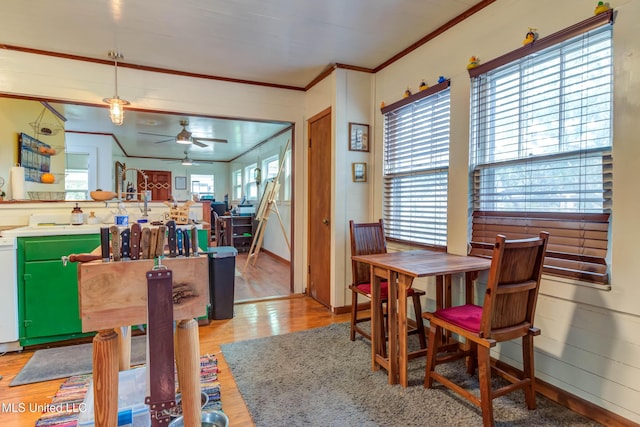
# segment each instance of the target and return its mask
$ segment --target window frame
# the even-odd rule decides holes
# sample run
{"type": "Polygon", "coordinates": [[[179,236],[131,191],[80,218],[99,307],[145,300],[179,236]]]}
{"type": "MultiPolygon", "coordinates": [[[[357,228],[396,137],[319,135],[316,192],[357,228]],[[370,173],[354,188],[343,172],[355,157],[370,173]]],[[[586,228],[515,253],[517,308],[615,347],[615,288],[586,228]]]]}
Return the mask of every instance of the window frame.
{"type": "Polygon", "coordinates": [[[448,188],[449,170],[451,100],[450,91],[450,80],[446,80],[381,109],[384,116],[383,197],[383,219],[385,223],[385,234],[388,241],[445,251],[447,247],[448,188]],[[416,198],[416,187],[422,189],[416,198]],[[406,168],[408,160],[412,169],[406,168]],[[398,190],[404,187],[406,194],[398,190]],[[446,114],[442,112],[441,108],[446,108],[446,114]]]}
{"type": "MultiPolygon", "coordinates": [[[[495,240],[495,234],[501,232],[509,238],[535,237],[540,230],[547,230],[551,233],[544,270],[546,274],[599,285],[608,285],[607,251],[609,247],[608,234],[611,205],[612,162],[611,155],[612,144],[613,86],[613,56],[611,52],[609,104],[608,144],[596,149],[582,148],[573,152],[586,157],[590,156],[600,163],[602,208],[594,209],[590,212],[580,204],[572,211],[541,212],[512,209],[499,211],[489,204],[483,209],[483,202],[477,199],[480,186],[480,175],[483,169],[495,168],[499,163],[490,164],[474,163],[475,155],[471,156],[470,180],[472,184],[470,205],[473,211],[471,239],[471,255],[490,256],[489,249],[495,240]]],[[[586,39],[591,31],[612,23],[613,15],[611,11],[593,17],[502,56],[470,70],[469,75],[474,80],[495,70],[496,75],[505,66],[515,66],[533,54],[549,48],[561,49],[565,42],[584,35],[586,39]]],[[[478,111],[474,102],[474,91],[477,81],[473,80],[472,84],[471,132],[470,139],[472,153],[477,154],[480,137],[476,138],[481,132],[478,115],[487,114],[485,109],[478,111]]],[[[538,157],[540,164],[546,165],[570,154],[561,151],[555,154],[538,157]]],[[[513,164],[523,164],[526,160],[518,159],[509,161],[513,164]]],[[[484,102],[484,98],[478,95],[478,102],[484,102]]],[[[610,41],[613,50],[613,36],[611,32],[610,41]]],[[[578,195],[589,194],[581,189],[578,195]]],[[[518,122],[518,134],[522,131],[518,122]]],[[[579,122],[584,125],[586,118],[579,122]]],[[[563,121],[559,127],[565,127],[563,121]]]]}

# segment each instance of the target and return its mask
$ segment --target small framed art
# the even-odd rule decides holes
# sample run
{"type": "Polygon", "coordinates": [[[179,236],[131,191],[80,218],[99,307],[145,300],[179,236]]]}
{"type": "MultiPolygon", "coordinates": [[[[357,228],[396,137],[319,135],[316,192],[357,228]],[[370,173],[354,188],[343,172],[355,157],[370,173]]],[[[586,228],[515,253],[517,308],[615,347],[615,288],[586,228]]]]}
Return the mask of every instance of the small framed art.
{"type": "Polygon", "coordinates": [[[185,176],[176,176],[175,179],[175,189],[178,190],[186,190],[187,188],[187,177],[185,176]]]}
{"type": "Polygon", "coordinates": [[[365,163],[352,163],[352,178],[353,182],[366,182],[367,180],[367,164],[365,163]]]}
{"type": "Polygon", "coordinates": [[[349,151],[360,151],[369,152],[369,125],[365,124],[353,123],[349,123],[349,151]]]}

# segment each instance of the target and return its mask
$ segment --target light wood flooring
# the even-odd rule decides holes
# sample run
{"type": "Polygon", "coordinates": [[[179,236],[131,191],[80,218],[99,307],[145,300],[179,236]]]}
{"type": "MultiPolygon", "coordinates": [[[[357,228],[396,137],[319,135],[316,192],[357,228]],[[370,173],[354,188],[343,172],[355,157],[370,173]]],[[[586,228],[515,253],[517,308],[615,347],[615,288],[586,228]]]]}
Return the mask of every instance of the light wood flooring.
{"type": "Polygon", "coordinates": [[[246,265],[247,253],[239,253],[235,260],[236,266],[234,302],[253,301],[268,298],[281,297],[290,295],[290,265],[284,261],[276,258],[265,252],[260,252],[255,259],[255,265],[253,257],[246,265]]]}
{"type": "MultiPolygon", "coordinates": [[[[220,344],[282,334],[324,326],[333,323],[349,321],[349,314],[334,315],[326,308],[309,297],[295,296],[290,298],[267,300],[259,302],[236,304],[234,319],[212,321],[209,325],[201,326],[199,332],[201,353],[214,353],[218,355],[220,371],[219,377],[223,410],[229,417],[231,426],[252,426],[253,422],[220,350],[220,344]]],[[[24,404],[28,410],[30,405],[44,405],[50,403],[53,396],[64,380],[55,380],[15,387],[7,386],[33,354],[33,350],[27,350],[20,353],[8,353],[0,357],[0,375],[5,376],[0,382],[0,405],[24,404]]],[[[0,426],[11,427],[34,426],[40,415],[40,412],[9,413],[0,409],[0,426]]]]}
{"type": "MultiPolygon", "coordinates": [[[[239,254],[236,261],[234,319],[212,321],[209,325],[200,326],[200,353],[214,353],[218,355],[219,362],[222,405],[225,412],[229,417],[231,426],[251,426],[253,423],[226,363],[220,352],[220,344],[255,338],[276,335],[324,326],[332,323],[349,321],[349,314],[334,315],[326,308],[312,299],[301,295],[289,295],[289,265],[265,253],[260,253],[255,266],[250,263],[243,273],[247,254],[239,254]]],[[[39,405],[47,405],[64,380],[55,380],[15,387],[8,387],[10,383],[34,353],[35,349],[28,349],[21,352],[8,353],[0,357],[0,375],[4,377],[0,381],[0,426],[34,426],[40,415],[40,410],[31,411],[39,405]],[[25,412],[7,412],[10,404],[19,409],[24,404],[25,412]]]]}

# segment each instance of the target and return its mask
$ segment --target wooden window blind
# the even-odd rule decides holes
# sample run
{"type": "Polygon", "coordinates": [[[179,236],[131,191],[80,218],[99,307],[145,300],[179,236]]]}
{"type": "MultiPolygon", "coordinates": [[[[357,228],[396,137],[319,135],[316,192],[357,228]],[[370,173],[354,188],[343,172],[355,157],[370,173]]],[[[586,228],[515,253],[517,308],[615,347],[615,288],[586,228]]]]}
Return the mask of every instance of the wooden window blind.
{"type": "Polygon", "coordinates": [[[447,196],[449,157],[450,97],[449,80],[428,89],[428,92],[418,94],[417,101],[406,99],[384,108],[384,163],[383,186],[383,216],[385,223],[385,231],[388,239],[413,244],[437,247],[446,247],[447,229],[447,196]]]}
{"type": "Polygon", "coordinates": [[[472,203],[473,209],[472,254],[486,254],[486,243],[493,243],[496,234],[501,233],[509,238],[534,237],[541,230],[550,231],[549,250],[545,263],[545,273],[603,284],[608,282],[606,259],[608,243],[608,225],[611,208],[613,170],[611,152],[613,107],[612,102],[613,73],[612,60],[612,25],[603,25],[611,21],[598,17],[599,27],[591,18],[583,23],[583,32],[579,30],[580,25],[571,27],[571,37],[550,36],[556,43],[541,39],[544,49],[537,49],[529,55],[513,55],[517,58],[507,63],[502,58],[495,66],[487,65],[483,73],[472,73],[472,101],[471,130],[472,152],[472,203]]]}

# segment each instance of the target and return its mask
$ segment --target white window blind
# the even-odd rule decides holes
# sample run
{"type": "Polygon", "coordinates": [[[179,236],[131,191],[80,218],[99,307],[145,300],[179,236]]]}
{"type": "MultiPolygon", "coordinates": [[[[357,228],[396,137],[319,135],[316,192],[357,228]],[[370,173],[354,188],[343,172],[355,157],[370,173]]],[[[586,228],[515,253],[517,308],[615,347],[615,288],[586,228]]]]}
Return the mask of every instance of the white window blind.
{"type": "Polygon", "coordinates": [[[388,239],[422,245],[445,247],[447,238],[447,188],[448,184],[450,117],[450,95],[448,80],[437,92],[410,103],[405,103],[397,108],[390,106],[383,110],[385,119],[383,213],[386,234],[388,239]]]}
{"type": "Polygon", "coordinates": [[[472,119],[471,123],[473,200],[474,218],[472,244],[475,250],[481,250],[483,243],[492,243],[497,232],[504,231],[508,238],[519,238],[536,234],[545,226],[551,234],[545,268],[547,273],[606,283],[606,261],[608,217],[611,210],[612,167],[611,147],[612,135],[612,25],[602,25],[539,50],[474,76],[472,83],[472,119]]]}

